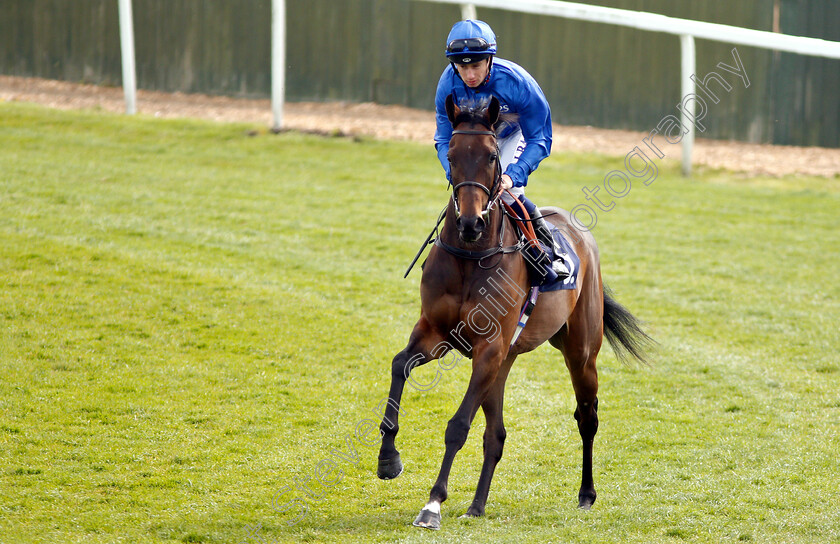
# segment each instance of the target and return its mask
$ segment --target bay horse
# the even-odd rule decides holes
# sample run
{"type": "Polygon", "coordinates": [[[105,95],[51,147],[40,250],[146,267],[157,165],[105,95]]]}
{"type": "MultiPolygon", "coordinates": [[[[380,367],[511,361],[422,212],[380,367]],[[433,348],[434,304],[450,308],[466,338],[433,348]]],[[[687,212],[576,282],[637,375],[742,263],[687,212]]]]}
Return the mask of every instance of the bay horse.
{"type": "Polygon", "coordinates": [[[395,445],[403,390],[413,368],[437,359],[441,365],[447,353],[455,350],[472,359],[472,373],[464,398],[445,430],[445,451],[438,477],[431,490],[429,500],[415,520],[414,526],[440,529],[440,506],[447,498],[448,477],[457,452],[462,448],[479,406],[487,419],[483,445],[484,460],[473,502],[463,516],[475,517],[484,515],[493,473],[502,455],[506,434],[502,413],[506,379],[517,356],[533,350],[547,341],[562,353],[570,374],[577,405],[574,413],[583,445],[582,475],[578,507],[589,510],[597,498],[592,475],[593,442],[598,426],[598,381],[596,362],[604,334],[621,360],[629,354],[642,361],[648,338],[636,318],[605,291],[600,272],[599,252],[592,234],[573,227],[568,212],[557,208],[543,208],[543,215],[566,234],[580,260],[576,288],[541,293],[524,329],[511,345],[530,286],[522,245],[500,202],[501,167],[495,127],[500,118],[500,104],[494,96],[486,106],[459,108],[451,95],[446,102],[446,111],[453,128],[449,151],[453,192],[445,212],[444,225],[424,264],[421,282],[421,314],[404,349],[392,360],[390,392],[380,428],[382,438],[377,473],[381,479],[395,479],[404,469],[395,445]]]}

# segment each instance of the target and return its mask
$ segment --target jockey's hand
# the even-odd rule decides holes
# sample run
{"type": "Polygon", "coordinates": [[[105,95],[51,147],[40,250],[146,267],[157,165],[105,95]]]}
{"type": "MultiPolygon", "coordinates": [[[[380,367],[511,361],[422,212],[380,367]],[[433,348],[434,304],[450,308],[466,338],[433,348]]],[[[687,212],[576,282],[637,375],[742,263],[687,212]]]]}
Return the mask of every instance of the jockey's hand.
{"type": "Polygon", "coordinates": [[[501,182],[500,191],[503,191],[507,189],[511,189],[513,187],[513,183],[511,177],[504,173],[501,177],[501,182]]]}

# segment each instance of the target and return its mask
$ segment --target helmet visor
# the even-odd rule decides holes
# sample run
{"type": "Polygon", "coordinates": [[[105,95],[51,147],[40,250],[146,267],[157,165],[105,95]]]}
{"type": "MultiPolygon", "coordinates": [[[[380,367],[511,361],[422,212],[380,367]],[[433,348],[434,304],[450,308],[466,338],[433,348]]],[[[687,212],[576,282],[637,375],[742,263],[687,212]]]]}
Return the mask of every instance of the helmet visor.
{"type": "Polygon", "coordinates": [[[473,53],[484,52],[491,48],[491,44],[483,38],[477,38],[457,39],[450,42],[447,46],[446,50],[447,54],[454,54],[473,53]]]}

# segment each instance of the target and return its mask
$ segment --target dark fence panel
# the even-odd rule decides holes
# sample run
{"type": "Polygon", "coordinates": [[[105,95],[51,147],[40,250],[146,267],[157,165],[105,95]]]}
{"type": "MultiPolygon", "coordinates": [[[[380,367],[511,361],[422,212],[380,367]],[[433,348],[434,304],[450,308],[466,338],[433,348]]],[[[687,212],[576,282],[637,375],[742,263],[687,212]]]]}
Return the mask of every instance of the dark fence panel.
{"type": "Polygon", "coordinates": [[[138,85],[143,88],[167,91],[199,92],[243,96],[266,96],[270,91],[270,37],[271,0],[134,0],[135,44],[138,85]]]}
{"type": "Polygon", "coordinates": [[[373,101],[385,104],[402,104],[428,109],[433,108],[434,89],[445,62],[442,51],[448,27],[459,18],[459,7],[402,0],[288,0],[287,97],[291,100],[330,100],[373,101]]]}
{"type": "Polygon", "coordinates": [[[58,80],[79,81],[109,85],[119,85],[121,81],[121,69],[117,2],[98,0],[0,0],[0,73],[11,75],[34,76],[58,80]]]}
{"type": "MultiPolygon", "coordinates": [[[[773,67],[770,88],[773,94],[770,115],[772,122],[771,137],[765,140],[781,144],[802,143],[836,147],[840,146],[840,61],[776,52],[773,56],[773,67]]],[[[780,4],[780,30],[784,33],[840,41],[840,7],[837,0],[778,0],[780,4]]]]}
{"type": "MultiPolygon", "coordinates": [[[[448,29],[461,13],[457,6],[402,0],[287,0],[287,100],[370,101],[432,109],[436,83],[446,63],[442,50],[448,29]]],[[[500,56],[519,62],[539,80],[552,105],[554,118],[558,123],[650,130],[665,116],[675,113],[681,94],[679,37],[613,26],[479,8],[479,17],[489,22],[498,33],[500,56]]],[[[138,87],[145,89],[261,97],[270,95],[270,0],[134,0],[138,87]]],[[[701,136],[802,145],[840,146],[840,62],[740,46],[736,48],[751,83],[748,89],[733,74],[721,73],[734,87],[716,104],[710,103],[701,136]]],[[[0,73],[115,85],[121,82],[117,0],[0,0],[0,73]]],[[[670,0],[592,0],[587,3],[765,30],[774,29],[774,8],[778,14],[776,26],[784,33],[840,40],[840,13],[834,0],[709,0],[702,2],[674,2],[670,0]]],[[[697,74],[702,77],[722,62],[732,65],[731,45],[697,39],[697,74]]]]}

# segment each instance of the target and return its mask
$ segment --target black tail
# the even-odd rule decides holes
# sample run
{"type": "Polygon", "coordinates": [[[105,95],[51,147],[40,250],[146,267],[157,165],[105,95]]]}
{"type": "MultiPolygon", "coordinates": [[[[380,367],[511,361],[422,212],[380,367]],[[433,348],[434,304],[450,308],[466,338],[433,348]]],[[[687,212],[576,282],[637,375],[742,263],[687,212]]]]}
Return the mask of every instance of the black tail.
{"type": "Polygon", "coordinates": [[[605,334],[610,345],[618,358],[624,363],[628,363],[628,354],[641,362],[646,363],[646,351],[657,343],[642,330],[639,320],[613,298],[611,290],[604,284],[604,326],[605,334]]]}

